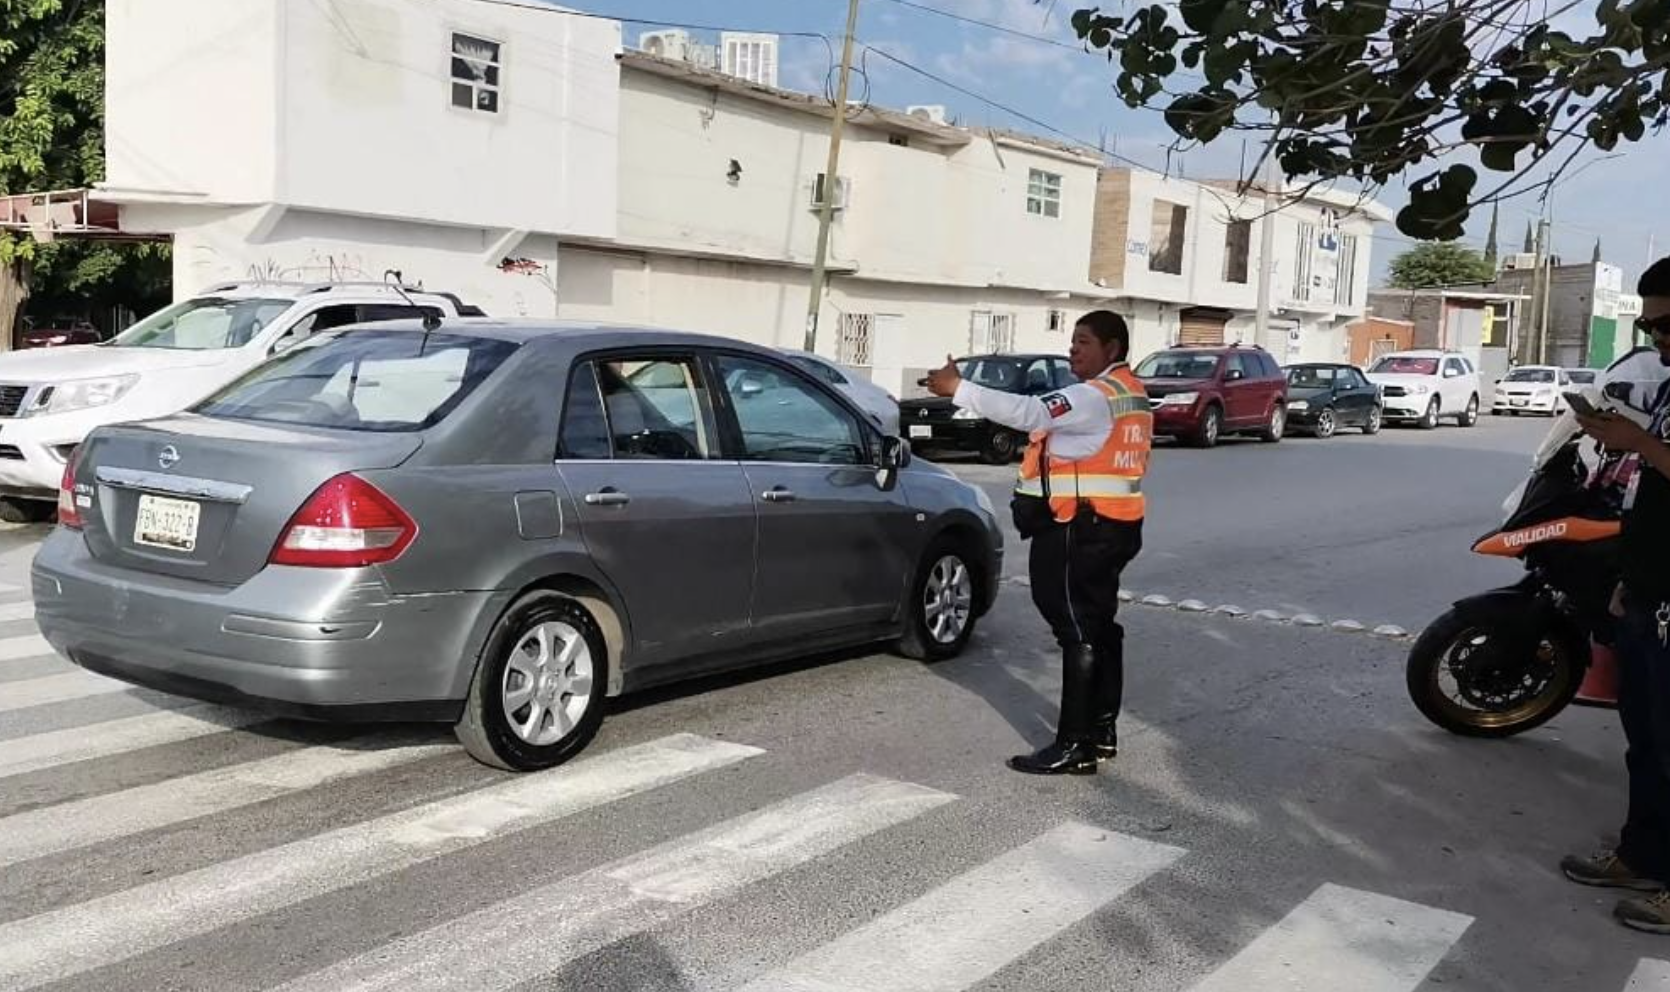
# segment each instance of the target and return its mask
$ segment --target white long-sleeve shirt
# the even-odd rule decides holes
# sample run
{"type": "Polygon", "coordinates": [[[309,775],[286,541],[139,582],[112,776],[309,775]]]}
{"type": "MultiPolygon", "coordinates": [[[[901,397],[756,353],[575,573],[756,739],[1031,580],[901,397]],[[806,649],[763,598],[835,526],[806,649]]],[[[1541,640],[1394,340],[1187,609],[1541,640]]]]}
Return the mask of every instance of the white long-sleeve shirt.
{"type": "MultiPolygon", "coordinates": [[[[1101,390],[1087,382],[1078,383],[1040,397],[1014,394],[979,386],[965,379],[959,385],[953,398],[955,406],[973,410],[979,416],[1011,429],[1028,433],[1043,431],[1049,435],[1049,453],[1051,457],[1074,461],[1090,457],[1103,447],[1114,425],[1107,397],[1101,390]]],[[[1103,372],[1103,377],[1120,366],[1116,364],[1103,372]]]]}

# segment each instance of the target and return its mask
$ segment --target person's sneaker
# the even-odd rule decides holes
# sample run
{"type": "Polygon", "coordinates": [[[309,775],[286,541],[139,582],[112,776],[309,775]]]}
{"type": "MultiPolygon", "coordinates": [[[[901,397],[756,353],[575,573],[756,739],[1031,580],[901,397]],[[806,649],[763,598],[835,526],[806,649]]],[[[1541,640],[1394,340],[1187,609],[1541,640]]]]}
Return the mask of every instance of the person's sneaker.
{"type": "Polygon", "coordinates": [[[1560,868],[1567,878],[1580,884],[1599,887],[1620,888],[1646,892],[1655,892],[1663,888],[1663,884],[1656,880],[1639,876],[1620,859],[1614,850],[1600,853],[1591,858],[1568,856],[1561,863],[1560,868]]]}
{"type": "Polygon", "coordinates": [[[1670,891],[1661,891],[1651,896],[1625,899],[1616,906],[1614,914],[1623,925],[1632,929],[1653,934],[1670,934],[1670,891]]]}

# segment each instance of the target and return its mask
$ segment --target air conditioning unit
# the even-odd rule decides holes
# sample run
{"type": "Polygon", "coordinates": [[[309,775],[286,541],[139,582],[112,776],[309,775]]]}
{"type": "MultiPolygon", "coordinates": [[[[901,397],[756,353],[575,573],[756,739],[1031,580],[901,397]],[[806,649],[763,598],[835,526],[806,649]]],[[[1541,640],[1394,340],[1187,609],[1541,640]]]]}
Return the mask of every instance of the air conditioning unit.
{"type": "Polygon", "coordinates": [[[944,125],[948,124],[948,112],[946,107],[942,105],[917,105],[907,107],[907,114],[911,116],[926,120],[935,124],[944,125]]]}
{"type": "Polygon", "coordinates": [[[663,30],[640,34],[639,49],[650,55],[681,61],[688,61],[691,53],[691,39],[688,33],[682,30],[663,30]]]}
{"type": "MultiPolygon", "coordinates": [[[[823,203],[825,180],[825,174],[820,173],[815,176],[809,185],[809,207],[814,210],[821,210],[823,203]]],[[[835,200],[833,206],[837,212],[845,209],[849,201],[851,182],[848,177],[840,177],[837,182],[835,200]]]]}

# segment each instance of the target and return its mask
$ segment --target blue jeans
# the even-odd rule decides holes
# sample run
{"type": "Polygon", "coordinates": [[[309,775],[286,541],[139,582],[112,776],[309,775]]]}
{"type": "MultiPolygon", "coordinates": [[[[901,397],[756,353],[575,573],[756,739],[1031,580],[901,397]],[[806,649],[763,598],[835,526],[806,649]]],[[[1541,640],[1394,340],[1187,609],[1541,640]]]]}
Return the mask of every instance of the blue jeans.
{"type": "Polygon", "coordinates": [[[1626,617],[1618,624],[1616,654],[1619,667],[1619,714],[1627,743],[1626,764],[1629,781],[1629,810],[1617,854],[1636,874],[1670,884],[1670,649],[1660,638],[1656,616],[1663,604],[1630,602],[1626,608],[1626,617]]]}

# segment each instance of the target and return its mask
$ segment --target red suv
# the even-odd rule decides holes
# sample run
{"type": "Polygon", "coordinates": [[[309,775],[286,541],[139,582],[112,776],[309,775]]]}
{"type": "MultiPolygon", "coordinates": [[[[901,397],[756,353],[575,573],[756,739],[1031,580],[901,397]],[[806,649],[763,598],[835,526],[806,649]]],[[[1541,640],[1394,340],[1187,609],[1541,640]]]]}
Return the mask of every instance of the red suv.
{"type": "Polygon", "coordinates": [[[1281,440],[1286,426],[1286,377],[1274,359],[1260,347],[1234,346],[1181,346],[1147,356],[1134,371],[1144,383],[1154,412],[1154,435],[1175,437],[1199,447],[1212,447],[1225,434],[1253,434],[1271,443],[1281,440]]]}

